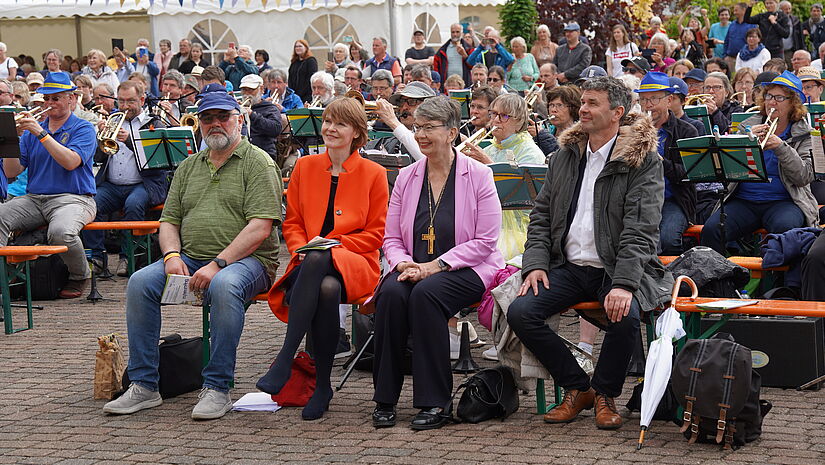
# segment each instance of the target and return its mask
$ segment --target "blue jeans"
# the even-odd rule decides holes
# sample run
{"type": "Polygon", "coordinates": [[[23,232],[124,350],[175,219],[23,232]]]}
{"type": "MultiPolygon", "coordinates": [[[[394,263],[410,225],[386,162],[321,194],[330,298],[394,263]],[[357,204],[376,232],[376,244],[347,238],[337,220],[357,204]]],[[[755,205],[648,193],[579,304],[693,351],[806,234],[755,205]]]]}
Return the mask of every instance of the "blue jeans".
{"type": "MultiPolygon", "coordinates": [[[[97,189],[95,200],[97,207],[97,215],[94,221],[101,221],[103,216],[123,210],[124,214],[123,221],[141,221],[145,219],[145,211],[149,202],[149,197],[147,191],[142,183],[131,185],[118,185],[104,181],[97,189]]],[[[105,251],[104,240],[104,231],[82,231],[85,246],[91,250],[94,257],[102,257],[105,251]]],[[[121,256],[125,256],[125,248],[121,246],[121,256]]]]}
{"type": "Polygon", "coordinates": [[[689,224],[686,215],[674,200],[669,199],[664,202],[662,210],[662,219],[660,223],[660,237],[658,247],[659,254],[672,256],[683,254],[683,233],[687,228],[689,224]]]}
{"type": "MultiPolygon", "coordinates": [[[[263,265],[256,258],[248,257],[229,265],[214,276],[203,300],[211,304],[211,332],[210,361],[203,370],[204,386],[227,393],[234,376],[236,351],[243,328],[246,302],[256,295],[268,289],[271,283],[263,265]]],[[[158,371],[159,357],[158,342],[160,337],[161,323],[160,299],[165,285],[166,277],[163,261],[160,260],[134,273],[128,281],[126,296],[126,310],[129,350],[128,374],[130,380],[154,391],[158,391],[159,375],[158,371]]],[[[182,258],[191,274],[211,262],[192,259],[182,254],[182,258]]]]}
{"type": "Polygon", "coordinates": [[[719,228],[720,210],[714,212],[703,227],[701,235],[701,244],[714,249],[721,254],[724,254],[728,242],[737,240],[761,228],[765,229],[770,233],[782,233],[805,225],[805,218],[798,206],[791,200],[785,200],[766,202],[754,202],[735,198],[725,202],[725,211],[727,218],[725,225],[725,237],[723,241],[719,228]]]}

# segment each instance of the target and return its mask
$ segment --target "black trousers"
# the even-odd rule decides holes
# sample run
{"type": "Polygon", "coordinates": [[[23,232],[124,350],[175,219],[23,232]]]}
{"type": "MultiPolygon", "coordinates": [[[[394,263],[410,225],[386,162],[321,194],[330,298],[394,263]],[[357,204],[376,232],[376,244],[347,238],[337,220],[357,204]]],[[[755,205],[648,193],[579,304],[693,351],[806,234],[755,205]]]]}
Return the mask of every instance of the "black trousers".
{"type": "Polygon", "coordinates": [[[802,262],[802,296],[804,300],[825,301],[825,234],[820,234],[817,239],[811,247],[802,262]]]}
{"type": "Polygon", "coordinates": [[[640,307],[637,300],[633,298],[628,316],[616,323],[609,323],[592,381],[580,367],[560,337],[548,327],[545,320],[552,315],[559,313],[582,301],[598,300],[603,303],[606,295],[612,288],[611,281],[603,269],[579,266],[568,263],[549,271],[549,290],[540,284],[537,297],[530,289],[525,296],[516,298],[509,307],[507,316],[508,324],[526,347],[535,355],[548,370],[557,384],[566,389],[587,390],[592,386],[598,393],[614,398],[621,394],[626,372],[640,326],[640,307]]]}
{"type": "Polygon", "coordinates": [[[417,283],[400,282],[396,279],[400,273],[394,271],[384,281],[376,297],[375,336],[375,352],[373,369],[374,401],[389,404],[397,403],[403,383],[402,363],[409,336],[412,337],[413,404],[415,408],[444,407],[449,400],[454,386],[449,355],[449,331],[447,325],[448,320],[463,308],[479,301],[485,289],[482,281],[472,269],[466,268],[461,270],[437,273],[417,283]]]}

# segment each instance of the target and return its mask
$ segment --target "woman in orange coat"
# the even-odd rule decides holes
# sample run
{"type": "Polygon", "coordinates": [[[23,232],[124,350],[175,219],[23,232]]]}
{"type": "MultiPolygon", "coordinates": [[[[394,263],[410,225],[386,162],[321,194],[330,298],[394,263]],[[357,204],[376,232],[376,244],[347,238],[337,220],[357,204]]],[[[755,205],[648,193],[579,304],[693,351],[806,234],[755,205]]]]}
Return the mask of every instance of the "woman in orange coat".
{"type": "Polygon", "coordinates": [[[272,366],[256,385],[263,392],[276,395],[289,379],[293,360],[300,343],[307,333],[311,333],[316,369],[316,386],[314,394],[302,412],[303,420],[319,419],[327,409],[333,394],[330,382],[331,369],[339,334],[338,304],[358,301],[370,295],[378,283],[380,271],[379,252],[383,239],[388,200],[388,187],[385,168],[360,156],[357,150],[367,142],[367,120],[362,106],[353,99],[346,98],[333,101],[323,112],[322,136],[327,149],[326,153],[299,158],[294,168],[287,192],[287,213],[282,228],[285,241],[292,257],[284,275],[269,291],[269,305],[279,319],[289,322],[283,346],[272,366]],[[314,250],[302,255],[295,250],[319,238],[335,239],[341,244],[326,250],[314,250]]]}

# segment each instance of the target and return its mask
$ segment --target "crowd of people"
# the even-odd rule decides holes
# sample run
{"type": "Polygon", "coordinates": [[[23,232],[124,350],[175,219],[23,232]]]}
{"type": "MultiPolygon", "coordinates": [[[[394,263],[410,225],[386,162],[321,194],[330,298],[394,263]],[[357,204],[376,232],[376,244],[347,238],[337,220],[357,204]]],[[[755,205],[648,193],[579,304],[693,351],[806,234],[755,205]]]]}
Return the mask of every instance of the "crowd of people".
{"type": "MultiPolygon", "coordinates": [[[[821,4],[814,4],[806,22],[790,14],[791,3],[765,0],[766,13],[752,14],[753,1],[718,10],[719,23],[710,24],[706,10],[678,17],[678,38],[670,38],[657,16],[638,34],[628,25],[613,25],[605,56],[595,57],[578,23],[569,21],[559,32],[539,24],[533,45],[516,36],[506,43],[492,26],[479,33],[461,24],[450,25],[450,38],[436,50],[426,45],[424,32],[416,29],[403,59],[390,55],[386,38],[374,37],[369,54],[357,41],[338,44],[321,64],[304,38],[294,42],[288,70],[271,67],[267,50],[231,45],[216,64],[210,62],[201,44],[182,39],[175,54],[170,40],[161,40],[156,52],[141,38],[132,55],[115,47],[110,55],[94,48],[79,60],[49,49],[39,72],[32,57],[12,58],[0,42],[0,105],[23,109],[16,118],[21,157],[0,159],[0,246],[14,233],[46,225],[49,243],[68,246],[69,280],[59,297],[79,298],[89,283],[86,247],[99,268],[106,253],[101,232],[81,231],[85,224],[122,212],[122,219],[143,220],[149,207],[163,204],[159,240],[163,258],[130,276],[125,297],[129,336],[129,390],[103,407],[109,414],[129,414],[160,405],[158,362],[162,293],[166,274],[192,275],[190,286],[212,303],[212,350],[193,419],[218,419],[232,408],[230,389],[247,300],[269,289],[269,306],[288,327],[275,361],[256,384],[260,390],[277,396],[288,380],[300,342],[311,339],[317,386],[302,415],[307,421],[323,417],[333,396],[330,380],[334,358],[350,350],[345,328],[347,303],[375,306],[374,427],[395,426],[407,346],[412,345],[413,406],[421,411],[410,422],[412,429],[439,429],[451,419],[451,362],[458,350],[457,312],[477,302],[500,281],[505,264],[520,256],[522,284],[506,315],[508,326],[565,390],[565,400],[543,418],[548,423],[572,422],[583,409],[595,408],[598,428],[615,430],[624,422],[616,407],[643,313],[669,302],[672,282],[658,255],[679,255],[691,246],[682,234],[692,225],[704,225],[699,242],[725,254],[762,228],[775,235],[818,226],[825,197],[817,186],[811,145],[816,106],[825,88],[820,74],[825,32],[821,4]],[[678,140],[738,131],[760,140],[768,183],[691,183],[677,148],[678,140]],[[148,170],[136,157],[141,129],[186,126],[194,115],[197,151],[176,167],[148,170]],[[584,300],[600,300],[609,323],[581,320],[579,347],[591,353],[598,330],[606,333],[593,378],[584,372],[546,319],[584,300]],[[503,210],[489,164],[548,165],[547,177],[530,210],[503,210]],[[308,141],[291,134],[288,114],[305,107],[322,109],[320,134],[308,141]],[[361,154],[367,149],[408,156],[411,161],[388,186],[385,169],[361,154]],[[110,150],[95,139],[117,112],[124,115],[110,150]],[[291,259],[278,280],[279,227],[291,259]],[[334,240],[329,246],[297,250],[322,238],[334,240]],[[684,109],[699,106],[706,114],[695,120],[684,109]],[[727,219],[720,217],[719,200],[725,202],[727,219]],[[282,174],[290,181],[284,199],[282,174]]],[[[825,239],[819,236],[802,263],[801,298],[822,300],[825,271],[825,239]]],[[[116,273],[126,276],[126,251],[121,251],[116,273]]],[[[484,352],[485,358],[506,357],[493,347],[484,352]]]]}

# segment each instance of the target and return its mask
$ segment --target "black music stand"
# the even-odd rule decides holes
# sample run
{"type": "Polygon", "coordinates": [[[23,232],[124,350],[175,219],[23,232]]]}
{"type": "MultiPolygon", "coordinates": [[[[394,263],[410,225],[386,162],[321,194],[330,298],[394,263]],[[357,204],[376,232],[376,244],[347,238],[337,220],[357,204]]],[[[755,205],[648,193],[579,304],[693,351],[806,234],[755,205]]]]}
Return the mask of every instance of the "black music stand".
{"type": "Polygon", "coordinates": [[[719,227],[723,243],[726,243],[726,214],[724,209],[725,199],[728,194],[727,183],[734,182],[768,182],[763,153],[756,139],[739,136],[702,136],[698,138],[680,140],[676,143],[690,141],[692,146],[671,147],[671,152],[675,151],[681,158],[685,167],[687,182],[692,183],[702,183],[717,182],[722,184],[722,188],[715,191],[720,201],[720,216],[719,227]]]}
{"type": "Polygon", "coordinates": [[[9,111],[0,112],[0,158],[19,158],[21,154],[20,152],[19,139],[17,134],[16,123],[14,117],[16,113],[9,111]]]}

